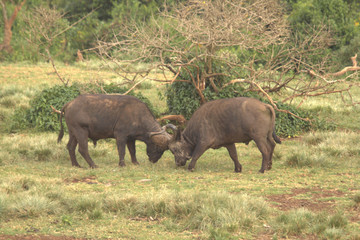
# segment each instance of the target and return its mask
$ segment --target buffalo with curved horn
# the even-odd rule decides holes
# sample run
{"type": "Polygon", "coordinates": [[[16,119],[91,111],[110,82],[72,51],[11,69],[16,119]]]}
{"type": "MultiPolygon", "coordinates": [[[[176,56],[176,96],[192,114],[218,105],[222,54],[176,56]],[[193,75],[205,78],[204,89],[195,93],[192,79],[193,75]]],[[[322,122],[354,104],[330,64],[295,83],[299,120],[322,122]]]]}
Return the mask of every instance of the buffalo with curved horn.
{"type": "Polygon", "coordinates": [[[274,110],[271,106],[253,98],[237,97],[239,98],[222,99],[211,101],[204,104],[194,113],[183,132],[174,128],[175,134],[169,144],[169,148],[175,157],[175,161],[178,166],[184,166],[189,159],[192,159],[188,166],[188,170],[192,171],[198,159],[207,149],[211,148],[216,149],[222,147],[226,147],[230,156],[234,163],[235,167],[235,172],[242,172],[242,167],[238,159],[235,143],[243,143],[247,144],[253,139],[262,155],[262,163],[260,171],[262,174],[266,170],[270,170],[272,165],[272,157],[276,142],[281,144],[281,140],[275,135],[275,114],[274,110]]]}
{"type": "Polygon", "coordinates": [[[165,131],[167,126],[161,127],[145,103],[132,96],[120,95],[87,94],[81,95],[64,105],[61,110],[60,119],[61,127],[58,138],[59,143],[63,137],[64,131],[62,120],[64,114],[69,133],[69,140],[67,146],[72,164],[74,166],[80,167],[75,155],[75,150],[78,144],[78,150],[82,156],[87,162],[91,168],[96,168],[97,166],[90,157],[88,150],[88,139],[91,139],[96,145],[96,140],[115,137],[119,156],[119,166],[125,166],[124,155],[125,157],[125,146],[127,145],[131,158],[132,164],[139,164],[136,158],[135,141],[138,140],[145,142],[147,146],[146,150],[150,161],[154,163],[160,159],[165,150],[167,150],[171,135],[165,131]]]}

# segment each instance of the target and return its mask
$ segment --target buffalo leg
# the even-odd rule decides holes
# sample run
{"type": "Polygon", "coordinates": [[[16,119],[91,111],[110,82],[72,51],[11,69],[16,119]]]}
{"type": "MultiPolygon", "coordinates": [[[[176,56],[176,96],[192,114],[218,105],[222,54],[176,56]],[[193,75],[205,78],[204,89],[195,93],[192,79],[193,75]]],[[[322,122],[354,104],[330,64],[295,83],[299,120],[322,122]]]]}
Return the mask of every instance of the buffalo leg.
{"type": "Polygon", "coordinates": [[[78,131],[77,140],[79,144],[79,148],[78,150],[79,152],[89,165],[92,168],[97,168],[97,165],[94,163],[89,154],[88,147],[88,133],[86,129],[82,129],[78,131]]]}
{"type": "Polygon", "coordinates": [[[235,167],[235,172],[240,172],[242,171],[242,167],[238,160],[238,158],[235,144],[230,144],[232,145],[227,145],[226,147],[230,156],[234,163],[235,167]]]}
{"type": "Polygon", "coordinates": [[[269,155],[269,161],[267,167],[266,171],[267,170],[270,170],[272,167],[272,160],[274,149],[276,145],[273,139],[272,138],[268,138],[268,143],[269,153],[270,157],[269,155]]]}
{"type": "Polygon", "coordinates": [[[208,148],[205,148],[199,145],[197,145],[194,150],[192,154],[192,159],[188,166],[188,170],[191,171],[193,171],[194,168],[197,160],[207,149],[208,148]]]}
{"type": "Polygon", "coordinates": [[[263,139],[259,140],[254,140],[256,144],[262,155],[262,162],[261,169],[259,171],[260,173],[264,173],[264,172],[268,167],[268,163],[270,162],[269,153],[270,155],[270,150],[268,146],[267,139],[263,139]]]}
{"type": "Polygon", "coordinates": [[[74,135],[69,131],[69,140],[67,146],[72,164],[72,166],[81,167],[77,161],[76,158],[75,150],[78,142],[77,141],[74,135]]]}
{"type": "Polygon", "coordinates": [[[130,154],[132,163],[136,165],[139,165],[139,163],[136,158],[136,151],[135,144],[135,140],[131,140],[127,142],[127,146],[130,154]]]}
{"type": "Polygon", "coordinates": [[[125,159],[124,161],[125,153],[126,139],[116,138],[116,142],[119,156],[119,166],[123,167],[124,165],[125,167],[125,159]]]}

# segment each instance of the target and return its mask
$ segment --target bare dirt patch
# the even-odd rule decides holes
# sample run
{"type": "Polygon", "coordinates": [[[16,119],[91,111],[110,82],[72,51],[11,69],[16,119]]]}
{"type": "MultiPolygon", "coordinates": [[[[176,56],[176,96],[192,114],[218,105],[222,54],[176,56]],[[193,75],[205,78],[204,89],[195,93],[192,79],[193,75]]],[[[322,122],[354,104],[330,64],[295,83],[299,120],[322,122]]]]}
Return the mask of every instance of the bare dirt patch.
{"type": "Polygon", "coordinates": [[[265,198],[272,203],[272,205],[283,211],[288,211],[294,209],[302,208],[306,208],[312,211],[317,212],[325,210],[331,212],[334,210],[335,202],[334,200],[328,200],[325,198],[336,197],[341,197],[345,195],[342,191],[336,190],[332,190],[316,188],[295,188],[290,191],[293,193],[285,194],[269,195],[265,198]],[[306,195],[303,199],[300,195],[306,195]]]}
{"type": "Polygon", "coordinates": [[[69,184],[70,183],[81,183],[94,184],[98,184],[99,182],[97,181],[95,176],[87,176],[89,177],[77,178],[68,178],[64,180],[64,182],[69,184]]]}

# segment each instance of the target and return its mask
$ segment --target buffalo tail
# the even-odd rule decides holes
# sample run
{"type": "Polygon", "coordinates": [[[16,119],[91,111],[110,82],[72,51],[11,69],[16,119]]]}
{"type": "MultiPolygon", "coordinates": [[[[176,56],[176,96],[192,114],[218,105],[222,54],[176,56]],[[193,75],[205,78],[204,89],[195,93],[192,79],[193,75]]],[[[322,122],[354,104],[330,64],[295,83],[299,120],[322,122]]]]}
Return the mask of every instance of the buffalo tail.
{"type": "Polygon", "coordinates": [[[281,144],[281,142],[280,138],[276,135],[275,131],[275,127],[272,134],[274,140],[275,140],[276,143],[281,144]]]}
{"type": "Polygon", "coordinates": [[[57,142],[60,143],[64,135],[64,130],[62,121],[62,117],[64,113],[64,111],[65,105],[61,110],[60,117],[60,121],[59,119],[60,123],[60,131],[59,133],[57,142]]]}
{"type": "Polygon", "coordinates": [[[275,117],[276,115],[274,110],[272,106],[268,104],[265,105],[268,106],[268,110],[269,109],[272,116],[273,128],[272,136],[276,143],[281,144],[281,142],[280,138],[276,135],[275,122],[275,117]]]}

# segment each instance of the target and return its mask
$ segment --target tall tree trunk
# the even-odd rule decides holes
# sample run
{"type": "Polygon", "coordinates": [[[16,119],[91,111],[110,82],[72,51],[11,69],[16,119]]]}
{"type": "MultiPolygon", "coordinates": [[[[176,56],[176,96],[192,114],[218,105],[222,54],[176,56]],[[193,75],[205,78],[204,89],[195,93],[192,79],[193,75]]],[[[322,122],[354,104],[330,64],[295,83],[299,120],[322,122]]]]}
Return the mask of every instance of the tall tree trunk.
{"type": "Polygon", "coordinates": [[[4,50],[9,53],[11,53],[13,49],[12,48],[11,44],[12,34],[12,26],[16,18],[18,13],[21,9],[24,4],[25,4],[26,0],[23,0],[20,4],[16,6],[13,13],[9,19],[8,20],[7,13],[5,2],[7,0],[1,0],[0,3],[0,4],[2,8],[3,17],[4,25],[4,37],[3,41],[0,45],[0,51],[4,50]]]}

